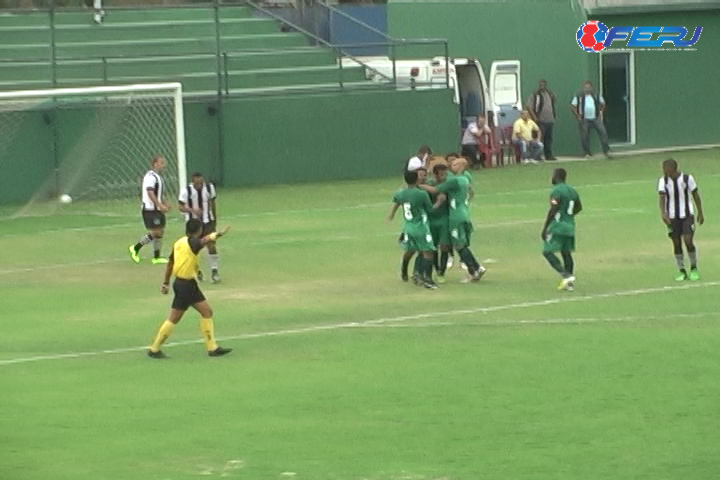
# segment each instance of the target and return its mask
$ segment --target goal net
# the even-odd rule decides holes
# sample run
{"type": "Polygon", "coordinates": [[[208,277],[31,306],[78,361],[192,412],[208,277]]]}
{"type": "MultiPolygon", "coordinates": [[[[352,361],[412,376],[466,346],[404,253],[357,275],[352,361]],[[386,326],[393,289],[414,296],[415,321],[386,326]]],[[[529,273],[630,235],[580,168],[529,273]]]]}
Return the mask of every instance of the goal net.
{"type": "Polygon", "coordinates": [[[7,92],[0,92],[0,216],[31,216],[63,213],[122,216],[136,216],[140,208],[142,176],[151,168],[151,159],[158,154],[165,157],[168,165],[161,173],[164,183],[163,202],[175,204],[180,186],[186,183],[186,170],[183,117],[182,89],[179,83],[77,88],[7,92]]]}

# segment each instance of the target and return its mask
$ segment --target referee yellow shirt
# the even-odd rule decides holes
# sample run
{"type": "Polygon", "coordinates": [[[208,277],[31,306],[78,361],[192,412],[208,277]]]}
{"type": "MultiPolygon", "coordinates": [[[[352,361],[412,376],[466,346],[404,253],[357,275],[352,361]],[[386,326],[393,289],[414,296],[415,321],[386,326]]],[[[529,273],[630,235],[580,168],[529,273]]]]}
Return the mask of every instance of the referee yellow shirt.
{"type": "Polygon", "coordinates": [[[176,278],[188,280],[195,278],[198,268],[198,254],[203,247],[201,240],[198,238],[192,238],[185,236],[174,243],[172,252],[173,268],[173,274],[176,278]]]}

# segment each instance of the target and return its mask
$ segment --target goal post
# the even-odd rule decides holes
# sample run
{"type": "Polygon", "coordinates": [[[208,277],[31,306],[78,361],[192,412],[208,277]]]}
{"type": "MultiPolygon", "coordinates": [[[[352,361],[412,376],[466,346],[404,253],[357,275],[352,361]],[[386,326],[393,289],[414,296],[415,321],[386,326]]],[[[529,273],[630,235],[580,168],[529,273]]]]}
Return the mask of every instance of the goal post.
{"type": "Polygon", "coordinates": [[[175,205],[179,191],[187,184],[187,173],[182,86],[179,82],[120,86],[105,86],[0,92],[0,161],[16,183],[0,190],[0,204],[38,205],[51,203],[56,206],[58,197],[65,194],[72,198],[74,209],[82,208],[102,214],[130,215],[122,206],[134,202],[139,210],[142,177],[150,167],[151,158],[156,155],[163,155],[169,163],[162,175],[165,181],[164,202],[175,205]]]}

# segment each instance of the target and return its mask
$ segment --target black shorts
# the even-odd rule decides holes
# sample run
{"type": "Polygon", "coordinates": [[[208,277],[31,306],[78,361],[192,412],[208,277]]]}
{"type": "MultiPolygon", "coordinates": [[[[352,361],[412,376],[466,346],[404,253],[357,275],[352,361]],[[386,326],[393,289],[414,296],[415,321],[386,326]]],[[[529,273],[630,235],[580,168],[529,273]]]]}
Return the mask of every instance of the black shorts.
{"type": "Polygon", "coordinates": [[[166,224],[166,218],[163,212],[157,211],[152,211],[142,210],[142,216],[145,227],[149,229],[164,228],[166,224]]]}
{"type": "Polygon", "coordinates": [[[173,284],[174,298],[172,304],[172,308],[177,310],[186,311],[189,307],[205,300],[205,298],[198,285],[197,281],[194,279],[189,280],[176,278],[173,284]]]}
{"type": "Polygon", "coordinates": [[[203,224],[202,233],[202,237],[209,235],[214,232],[216,231],[216,223],[214,220],[203,224]]]}
{"type": "Polygon", "coordinates": [[[679,238],[683,236],[693,235],[695,231],[695,223],[694,216],[689,216],[683,219],[671,219],[668,228],[668,234],[670,238],[679,238]]]}

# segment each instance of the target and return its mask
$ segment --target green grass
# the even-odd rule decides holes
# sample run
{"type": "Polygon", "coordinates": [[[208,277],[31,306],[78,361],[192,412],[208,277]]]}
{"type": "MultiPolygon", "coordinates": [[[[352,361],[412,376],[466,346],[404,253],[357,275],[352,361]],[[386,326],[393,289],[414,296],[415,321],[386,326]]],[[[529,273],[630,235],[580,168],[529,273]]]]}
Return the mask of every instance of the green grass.
{"type": "MultiPolygon", "coordinates": [[[[0,347],[0,478],[11,480],[174,480],[202,478],[329,480],[444,480],[715,479],[720,468],[718,296],[720,288],[720,151],[676,154],[683,169],[696,175],[705,201],[707,224],[697,231],[703,281],[676,285],[671,248],[657,211],[656,186],[661,156],[567,164],[570,182],[581,193],[585,210],[578,219],[577,290],[572,294],[556,292],[557,279],[540,255],[539,231],[548,203],[550,166],[499,169],[475,173],[477,195],[471,207],[476,230],[473,248],[479,258],[494,260],[480,285],[460,285],[461,271],[452,269],[449,283],[434,293],[398,281],[397,225],[383,222],[398,179],[221,191],[220,214],[234,230],[220,242],[222,284],[203,287],[215,310],[216,332],[235,353],[223,359],[206,358],[199,340],[198,315],[189,313],[173,334],[169,361],[151,361],[142,352],[166,314],[169,300],[158,293],[163,267],[131,264],[124,249],[143,233],[131,207],[128,218],[79,216],[76,204],[54,216],[0,219],[2,330],[0,347]],[[57,358],[58,354],[97,352],[75,358],[57,358]],[[30,362],[8,362],[38,356],[51,357],[30,362]]],[[[169,225],[167,245],[182,234],[180,222],[169,225]]]]}

